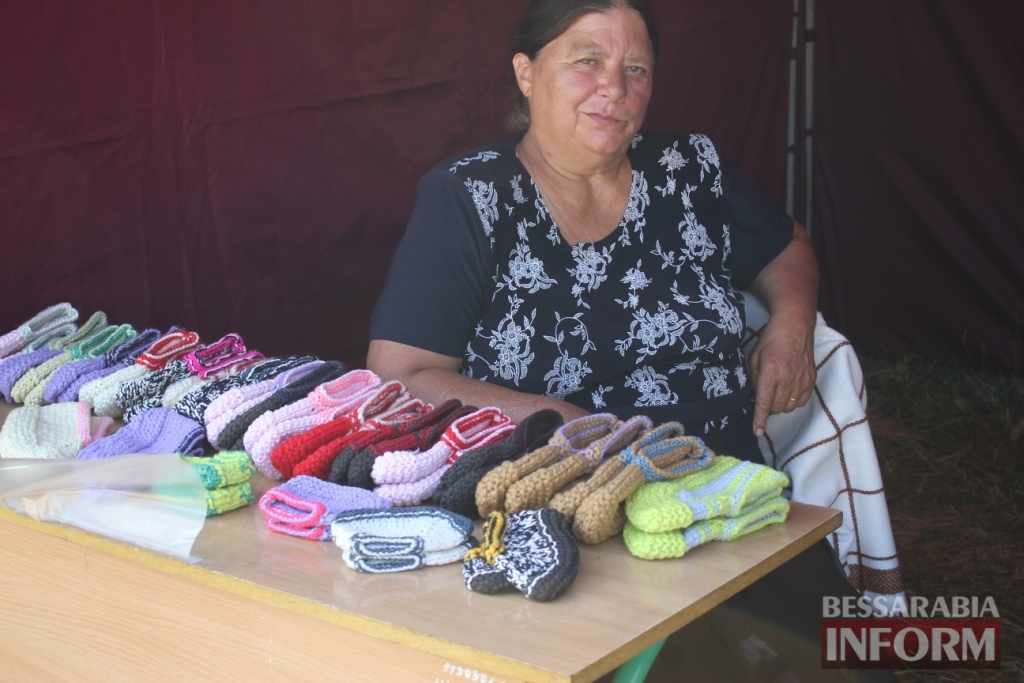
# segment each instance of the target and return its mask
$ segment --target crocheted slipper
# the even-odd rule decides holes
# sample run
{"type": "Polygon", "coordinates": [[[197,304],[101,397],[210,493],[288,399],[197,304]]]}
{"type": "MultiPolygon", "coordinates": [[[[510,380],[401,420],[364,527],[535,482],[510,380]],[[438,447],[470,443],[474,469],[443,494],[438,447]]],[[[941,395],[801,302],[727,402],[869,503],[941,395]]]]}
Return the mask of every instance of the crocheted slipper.
{"type": "MultiPolygon", "coordinates": [[[[710,466],[715,455],[698,437],[681,436],[648,440],[643,439],[627,448],[618,458],[622,464],[621,470],[605,485],[592,492],[579,505],[572,526],[575,537],[586,543],[599,543],[621,532],[626,522],[624,503],[629,496],[645,482],[663,481],[683,477],[710,466]]],[[[683,427],[677,423],[669,423],[681,432],[683,427]]]]}
{"type": "Polygon", "coordinates": [[[512,513],[527,509],[537,509],[546,505],[556,493],[580,477],[595,470],[602,462],[615,455],[653,427],[651,420],[645,416],[636,416],[617,426],[611,433],[594,441],[585,448],[571,453],[552,464],[529,474],[510,486],[505,497],[505,512],[512,513]]]}
{"type": "Polygon", "coordinates": [[[467,451],[442,475],[434,494],[434,500],[441,507],[474,519],[480,518],[475,501],[476,486],[486,473],[501,463],[521,456],[546,444],[557,429],[565,423],[560,413],[552,409],[543,409],[525,417],[517,426],[515,430],[507,439],[492,445],[467,451]]]}
{"type": "Polygon", "coordinates": [[[484,518],[494,511],[504,511],[506,491],[517,481],[541,468],[549,465],[570,454],[586,448],[596,441],[609,435],[622,424],[614,414],[600,413],[574,419],[558,429],[546,445],[529,452],[515,460],[502,463],[483,476],[476,487],[475,497],[479,515],[484,518]]]}
{"type": "MultiPolygon", "coordinates": [[[[45,342],[46,348],[64,350],[85,340],[107,327],[108,323],[106,314],[101,311],[96,311],[83,323],[71,333],[63,336],[56,336],[45,342]]],[[[41,339],[26,346],[26,348],[38,348],[44,343],[41,339]]]]}
{"type": "Polygon", "coordinates": [[[735,516],[740,510],[765,497],[779,494],[790,482],[785,474],[767,466],[740,460],[731,456],[716,456],[708,468],[678,479],[646,484],[637,489],[627,500],[625,511],[630,522],[640,530],[655,533],[685,528],[700,520],[724,516],[735,516]]]}
{"type": "Polygon", "coordinates": [[[391,501],[393,505],[417,505],[431,497],[444,472],[468,449],[489,445],[505,439],[515,430],[515,424],[497,408],[488,407],[462,417],[452,423],[436,445],[421,453],[407,451],[386,453],[373,463],[373,474],[375,481],[383,478],[391,482],[381,484],[374,489],[377,494],[391,501]]]}
{"type": "Polygon", "coordinates": [[[472,522],[467,518],[433,507],[412,507],[400,509],[358,510],[341,513],[330,526],[335,544],[341,548],[347,565],[359,571],[394,571],[417,568],[429,564],[457,561],[470,548],[466,546],[471,543],[472,522]]]}
{"type": "Polygon", "coordinates": [[[70,303],[64,302],[46,308],[18,327],[0,337],[0,358],[4,358],[22,350],[26,345],[42,336],[47,337],[53,333],[62,330],[66,330],[65,335],[74,329],[74,322],[79,318],[79,313],[70,303]]]}
{"type": "MultiPolygon", "coordinates": [[[[422,407],[422,403],[412,399],[404,385],[397,381],[392,381],[382,384],[377,376],[373,374],[373,381],[364,383],[363,387],[357,391],[353,391],[351,400],[342,402],[307,429],[289,429],[290,435],[278,443],[269,454],[271,463],[285,478],[300,474],[325,479],[334,453],[321,448],[353,433],[373,418],[422,407]]],[[[306,417],[306,424],[314,421],[306,417]]]]}
{"type": "Polygon", "coordinates": [[[14,355],[3,359],[0,363],[0,391],[7,402],[14,402],[12,392],[15,385],[22,376],[32,368],[54,357],[60,355],[61,351],[42,349],[33,352],[14,355]]]}
{"type": "Polygon", "coordinates": [[[170,362],[164,367],[159,370],[148,373],[142,377],[127,383],[120,385],[116,393],[115,400],[121,411],[121,416],[126,423],[131,421],[138,415],[152,408],[159,407],[165,392],[173,383],[190,376],[187,366],[184,361],[179,359],[170,362]]]}
{"type": "Polygon", "coordinates": [[[180,453],[190,455],[201,455],[204,451],[203,445],[204,435],[201,425],[166,408],[156,407],[139,414],[133,421],[112,434],[99,439],[79,451],[77,459],[97,459],[132,453],[180,453]]]}
{"type": "Polygon", "coordinates": [[[279,486],[269,489],[260,499],[259,508],[265,514],[267,527],[273,531],[315,540],[331,540],[330,524],[343,512],[360,509],[380,509],[389,507],[389,503],[371,492],[357,488],[337,485],[304,475],[299,475],[279,486]]]}
{"type": "Polygon", "coordinates": [[[84,403],[64,403],[45,406],[19,406],[9,413],[0,431],[0,455],[6,458],[30,458],[67,459],[74,458],[82,448],[104,436],[112,426],[111,419],[101,419],[93,429],[88,405],[84,403]]]}
{"type": "Polygon", "coordinates": [[[287,368],[279,374],[260,380],[252,384],[232,389],[212,400],[203,413],[203,419],[211,444],[215,447],[220,447],[220,436],[224,430],[235,418],[256,406],[268,398],[276,391],[290,383],[298,380],[324,363],[324,361],[314,358],[306,362],[287,368]]]}
{"type": "Polygon", "coordinates": [[[761,499],[755,504],[742,509],[737,516],[713,518],[699,521],[684,529],[655,533],[644,531],[627,522],[623,531],[623,537],[627,548],[632,555],[642,559],[655,560],[681,557],[697,546],[714,540],[725,541],[736,539],[772,524],[784,522],[788,514],[789,502],[780,495],[772,495],[761,499]]]}
{"type": "Polygon", "coordinates": [[[576,578],[579,567],[579,550],[563,515],[547,507],[537,510],[527,510],[507,515],[500,512],[492,512],[484,526],[484,540],[480,547],[469,552],[463,565],[463,577],[467,588],[478,592],[493,593],[506,591],[510,585],[531,599],[543,602],[552,600],[562,595],[576,578]],[[505,579],[505,584],[495,575],[499,570],[505,579]]]}
{"type": "Polygon", "coordinates": [[[317,373],[324,371],[322,367],[301,380],[275,393],[275,396],[299,393],[301,389],[306,388],[306,395],[259,415],[248,428],[242,438],[244,449],[251,453],[257,466],[264,474],[273,478],[288,478],[288,474],[281,473],[271,462],[271,454],[274,447],[287,437],[331,420],[358,406],[380,383],[379,377],[367,370],[355,370],[343,373],[334,378],[314,384],[317,373]]]}
{"type": "MultiPolygon", "coordinates": [[[[345,373],[345,365],[339,361],[328,361],[310,371],[299,378],[281,387],[255,405],[233,418],[217,438],[220,447],[235,450],[245,450],[245,437],[252,425],[263,416],[307,398],[309,393],[320,385],[337,379],[345,373]]],[[[258,461],[257,468],[261,467],[258,461]]],[[[272,419],[267,420],[272,423],[272,419]]]]}
{"type": "Polygon", "coordinates": [[[199,475],[204,487],[208,489],[220,488],[235,485],[249,480],[256,471],[249,455],[243,451],[221,451],[211,457],[197,456],[181,456],[183,461],[191,465],[199,475]]]}
{"type": "Polygon", "coordinates": [[[606,460],[588,477],[579,480],[557,492],[548,503],[547,506],[562,512],[571,525],[580,505],[591,493],[609,484],[616,475],[624,469],[626,463],[623,459],[623,454],[636,448],[639,443],[654,443],[661,440],[684,436],[684,427],[679,422],[667,422],[640,436],[634,443],[630,444],[617,455],[606,460]]]}
{"type": "MultiPolygon", "coordinates": [[[[42,398],[43,402],[48,403],[77,400],[77,388],[72,395],[69,391],[79,379],[97,370],[101,370],[111,364],[110,359],[118,350],[132,343],[139,336],[132,326],[126,324],[107,328],[102,335],[98,335],[88,344],[84,344],[77,350],[82,357],[55,371],[46,381],[42,398]]],[[[76,385],[81,386],[82,382],[76,385]]]]}
{"type": "MultiPolygon", "coordinates": [[[[361,429],[368,427],[373,420],[385,421],[393,416],[420,412],[424,406],[422,402],[412,398],[403,384],[394,380],[385,383],[367,394],[359,403],[341,415],[323,425],[299,434],[290,443],[282,442],[272,455],[272,461],[276,464],[278,460],[292,463],[289,467],[293,468],[294,474],[303,474],[323,479],[327,478],[333,460],[343,444],[361,429]]],[[[284,468],[277,467],[287,476],[284,468]]]]}
{"type": "Polygon", "coordinates": [[[289,369],[316,359],[312,356],[292,356],[280,358],[263,358],[241,369],[235,374],[207,382],[198,388],[184,395],[173,407],[176,412],[203,424],[207,407],[217,398],[233,389],[258,383],[268,378],[272,378],[289,369]]]}
{"type": "Polygon", "coordinates": [[[451,423],[434,447],[422,452],[410,450],[386,452],[375,460],[372,467],[372,478],[377,485],[410,483],[422,480],[445,465],[454,463],[464,451],[496,443],[508,437],[515,429],[515,423],[497,407],[486,407],[464,416],[451,423]]]}
{"type": "Polygon", "coordinates": [[[377,429],[367,430],[349,441],[333,460],[328,477],[330,481],[368,489],[373,489],[372,469],[375,459],[384,453],[394,450],[427,450],[436,444],[452,422],[477,410],[474,406],[463,405],[458,399],[450,399],[417,415],[411,415],[408,419],[391,421],[377,429]]]}
{"type": "Polygon", "coordinates": [[[35,401],[26,401],[29,395],[39,386],[39,395],[41,399],[43,383],[53,372],[72,361],[66,352],[58,352],[58,354],[41,363],[27,370],[14,384],[11,391],[11,397],[15,403],[39,403],[35,401]]]}

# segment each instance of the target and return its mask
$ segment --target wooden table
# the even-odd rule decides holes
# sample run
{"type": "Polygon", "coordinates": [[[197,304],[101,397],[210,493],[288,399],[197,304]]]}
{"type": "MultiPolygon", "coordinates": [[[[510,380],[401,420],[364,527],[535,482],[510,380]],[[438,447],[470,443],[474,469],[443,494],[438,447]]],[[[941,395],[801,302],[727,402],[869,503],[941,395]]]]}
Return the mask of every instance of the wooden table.
{"type": "MultiPolygon", "coordinates": [[[[35,522],[0,505],[0,656],[5,681],[307,681],[460,683],[464,681],[553,683],[590,682],[613,670],[825,536],[840,523],[839,511],[794,503],[788,520],[735,541],[699,547],[682,559],[653,562],[632,558],[619,537],[596,546],[581,545],[580,575],[564,596],[550,603],[535,603],[516,593],[494,596],[475,594],[464,587],[459,563],[394,574],[360,574],[345,566],[334,543],[310,541],[268,532],[255,505],[207,520],[192,550],[200,562],[183,562],[62,525],[35,522]]],[[[276,483],[258,474],[253,481],[258,494],[276,483]]]]}

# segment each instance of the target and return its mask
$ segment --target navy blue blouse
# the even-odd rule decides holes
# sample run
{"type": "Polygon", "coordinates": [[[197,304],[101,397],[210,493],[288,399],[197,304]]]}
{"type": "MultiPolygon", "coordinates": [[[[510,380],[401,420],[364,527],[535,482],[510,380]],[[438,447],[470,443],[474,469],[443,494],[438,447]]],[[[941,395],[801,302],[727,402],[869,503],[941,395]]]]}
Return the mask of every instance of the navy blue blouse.
{"type": "Polygon", "coordinates": [[[732,417],[746,414],[753,398],[740,345],[745,325],[742,295],[762,268],[787,246],[794,230],[791,218],[766,202],[732,166],[721,162],[711,140],[704,135],[676,136],[646,132],[636,136],[628,153],[632,169],[632,186],[626,212],[616,230],[598,242],[570,245],[563,239],[531,177],[514,152],[521,135],[508,136],[434,168],[418,184],[416,204],[406,232],[396,252],[371,322],[370,338],[395,341],[461,359],[463,374],[522,391],[558,397],[590,410],[702,425],[705,434],[724,428],[732,417]]]}

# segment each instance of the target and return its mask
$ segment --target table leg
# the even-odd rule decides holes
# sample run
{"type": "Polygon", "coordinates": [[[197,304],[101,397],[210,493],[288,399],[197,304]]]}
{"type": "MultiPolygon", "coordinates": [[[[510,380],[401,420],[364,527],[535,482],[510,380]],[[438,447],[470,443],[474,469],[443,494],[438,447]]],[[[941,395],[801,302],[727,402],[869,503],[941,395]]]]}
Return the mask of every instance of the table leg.
{"type": "Polygon", "coordinates": [[[654,644],[625,663],[618,669],[613,679],[613,683],[643,683],[655,659],[665,643],[665,638],[654,644]]]}

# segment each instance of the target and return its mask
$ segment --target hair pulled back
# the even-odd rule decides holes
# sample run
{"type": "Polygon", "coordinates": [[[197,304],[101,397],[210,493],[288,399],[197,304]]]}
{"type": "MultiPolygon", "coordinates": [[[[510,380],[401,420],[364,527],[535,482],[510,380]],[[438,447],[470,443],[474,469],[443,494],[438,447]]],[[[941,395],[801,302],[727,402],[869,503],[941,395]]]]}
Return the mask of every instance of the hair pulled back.
{"type": "MultiPolygon", "coordinates": [[[[654,13],[647,0],[533,0],[516,29],[511,49],[506,63],[511,66],[512,57],[521,52],[533,61],[541,49],[560,36],[574,23],[583,16],[592,12],[604,12],[614,9],[628,9],[636,11],[644,21],[656,58],[658,53],[659,39],[654,13]]],[[[514,84],[514,99],[507,125],[514,130],[523,130],[529,126],[530,118],[528,101],[514,84]]]]}

